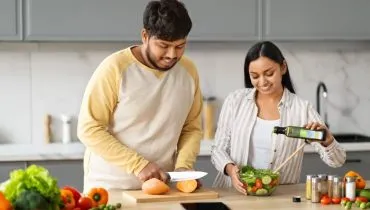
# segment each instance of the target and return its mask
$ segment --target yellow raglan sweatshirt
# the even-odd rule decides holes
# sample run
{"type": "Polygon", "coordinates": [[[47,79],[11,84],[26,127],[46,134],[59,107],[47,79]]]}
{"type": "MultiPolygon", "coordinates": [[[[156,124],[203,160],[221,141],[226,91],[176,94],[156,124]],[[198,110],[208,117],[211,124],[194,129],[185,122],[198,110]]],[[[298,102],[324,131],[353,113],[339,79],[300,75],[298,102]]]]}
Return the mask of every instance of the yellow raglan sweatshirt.
{"type": "Polygon", "coordinates": [[[198,74],[192,62],[184,56],[170,71],[160,71],[149,68],[138,61],[131,52],[131,47],[125,49],[112,54],[102,61],[92,76],[86,88],[83,98],[78,121],[78,137],[86,147],[84,162],[84,191],[97,186],[108,188],[129,189],[138,189],[142,186],[136,175],[150,162],[156,162],[164,171],[170,171],[182,167],[191,169],[199,152],[202,134],[201,125],[202,96],[200,91],[198,74]]]}

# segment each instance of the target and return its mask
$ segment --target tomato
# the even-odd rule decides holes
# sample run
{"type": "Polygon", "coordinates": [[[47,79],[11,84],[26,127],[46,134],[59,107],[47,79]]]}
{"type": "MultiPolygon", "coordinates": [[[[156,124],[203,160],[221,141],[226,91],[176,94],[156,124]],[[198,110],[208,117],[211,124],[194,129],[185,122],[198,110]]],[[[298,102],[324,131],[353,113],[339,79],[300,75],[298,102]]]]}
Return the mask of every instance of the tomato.
{"type": "Polygon", "coordinates": [[[261,179],[257,179],[255,185],[257,189],[261,189],[263,187],[261,179]]]}
{"type": "Polygon", "coordinates": [[[350,201],[350,199],[346,197],[344,197],[340,200],[343,201],[350,201]]]}
{"type": "Polygon", "coordinates": [[[83,210],[81,208],[77,207],[72,210],[83,210]]]}
{"type": "Polygon", "coordinates": [[[327,195],[329,194],[323,194],[322,196],[321,194],[321,199],[324,198],[331,198],[327,195]]]}
{"type": "Polygon", "coordinates": [[[255,186],[253,186],[251,191],[254,192],[258,191],[257,190],[257,187],[255,186]]]}
{"type": "Polygon", "coordinates": [[[93,204],[92,200],[88,197],[81,197],[78,201],[77,206],[82,210],[88,210],[93,207],[93,204]]]}
{"type": "Polygon", "coordinates": [[[322,204],[326,205],[331,203],[331,199],[328,197],[323,197],[321,200],[321,204],[322,204]]]}
{"type": "Polygon", "coordinates": [[[336,197],[332,198],[332,200],[331,200],[333,204],[340,204],[341,202],[341,198],[334,198],[336,197]]]}
{"type": "Polygon", "coordinates": [[[356,196],[356,201],[364,202],[367,203],[368,201],[369,200],[365,197],[361,196],[357,197],[356,196]]]}
{"type": "Polygon", "coordinates": [[[277,185],[278,180],[277,179],[273,179],[271,183],[270,182],[270,187],[273,187],[277,185]]]}

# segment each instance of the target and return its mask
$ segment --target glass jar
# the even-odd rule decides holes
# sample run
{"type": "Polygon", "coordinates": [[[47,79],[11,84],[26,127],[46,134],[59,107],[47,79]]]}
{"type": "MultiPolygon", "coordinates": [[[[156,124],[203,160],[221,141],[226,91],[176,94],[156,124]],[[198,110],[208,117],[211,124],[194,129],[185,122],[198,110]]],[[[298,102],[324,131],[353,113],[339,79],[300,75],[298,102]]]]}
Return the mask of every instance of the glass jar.
{"type": "Polygon", "coordinates": [[[307,200],[311,200],[312,192],[312,178],[317,176],[313,175],[307,175],[306,178],[306,198],[307,200]]]}
{"type": "Polygon", "coordinates": [[[328,193],[327,175],[325,174],[319,174],[318,177],[319,177],[321,182],[320,189],[320,193],[323,195],[327,195],[328,193]]]}
{"type": "Polygon", "coordinates": [[[333,192],[332,197],[335,198],[340,198],[344,197],[342,195],[342,182],[341,177],[336,176],[334,177],[333,178],[333,187],[332,194],[333,192]]]}
{"type": "Polygon", "coordinates": [[[347,198],[351,201],[355,201],[356,195],[356,185],[355,180],[356,182],[356,177],[347,176],[346,179],[346,183],[345,188],[346,194],[345,192],[346,198],[347,198]]]}
{"type": "Polygon", "coordinates": [[[215,115],[216,109],[215,104],[216,98],[214,97],[204,97],[203,100],[203,139],[205,140],[209,140],[214,139],[215,131],[216,130],[215,126],[215,115]]]}
{"type": "Polygon", "coordinates": [[[328,195],[331,199],[333,196],[333,177],[334,179],[335,175],[330,175],[329,174],[327,183],[328,191],[327,189],[328,193],[328,195]]]}
{"type": "Polygon", "coordinates": [[[321,198],[321,191],[320,193],[321,185],[321,179],[318,177],[312,177],[311,179],[312,187],[311,202],[314,203],[319,203],[321,198]]]}

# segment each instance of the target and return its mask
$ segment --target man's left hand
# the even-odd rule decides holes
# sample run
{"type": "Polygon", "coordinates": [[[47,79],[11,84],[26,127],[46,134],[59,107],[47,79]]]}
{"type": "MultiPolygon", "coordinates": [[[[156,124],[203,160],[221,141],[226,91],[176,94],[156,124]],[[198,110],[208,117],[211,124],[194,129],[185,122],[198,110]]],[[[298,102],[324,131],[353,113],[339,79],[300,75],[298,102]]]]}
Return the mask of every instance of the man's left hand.
{"type": "MultiPolygon", "coordinates": [[[[182,168],[178,168],[174,170],[177,172],[186,171],[195,171],[192,169],[182,168]]],[[[202,184],[199,179],[195,180],[197,181],[197,189],[201,188],[202,186],[202,184]]]]}

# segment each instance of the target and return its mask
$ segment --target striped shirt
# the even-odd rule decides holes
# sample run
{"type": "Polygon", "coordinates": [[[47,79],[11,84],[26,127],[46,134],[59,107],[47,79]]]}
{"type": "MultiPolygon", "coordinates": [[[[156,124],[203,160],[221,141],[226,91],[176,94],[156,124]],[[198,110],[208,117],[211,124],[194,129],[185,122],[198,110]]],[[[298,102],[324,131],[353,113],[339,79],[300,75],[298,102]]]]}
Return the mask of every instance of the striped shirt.
{"type": "MultiPolygon", "coordinates": [[[[256,105],[255,98],[256,89],[247,88],[249,89],[240,89],[233,92],[225,99],[220,115],[214,143],[211,150],[211,159],[212,163],[218,171],[213,187],[231,187],[232,185],[230,177],[224,173],[225,166],[229,163],[234,163],[240,167],[247,165],[249,156],[249,147],[251,139],[251,135],[257,118],[258,109],[256,105]]],[[[303,126],[310,122],[317,122],[324,123],[319,115],[309,102],[300,98],[285,88],[281,99],[278,105],[278,109],[280,114],[280,126],[290,126],[288,125],[303,126]]],[[[274,170],[305,142],[301,139],[295,139],[289,138],[284,135],[272,135],[272,144],[270,158],[270,169],[274,170]]],[[[319,154],[322,160],[331,167],[339,167],[344,164],[346,157],[345,151],[335,139],[327,148],[316,142],[309,143],[319,154]]],[[[280,184],[293,184],[299,182],[302,165],[304,150],[302,149],[284,166],[280,170],[280,184]]]]}

